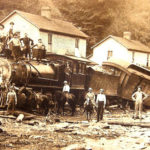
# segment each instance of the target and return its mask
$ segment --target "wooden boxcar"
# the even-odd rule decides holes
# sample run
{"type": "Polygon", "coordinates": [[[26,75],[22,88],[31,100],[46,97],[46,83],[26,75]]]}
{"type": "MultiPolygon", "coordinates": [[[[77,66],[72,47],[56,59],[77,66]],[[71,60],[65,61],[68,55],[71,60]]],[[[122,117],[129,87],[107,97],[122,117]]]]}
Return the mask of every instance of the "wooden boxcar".
{"type": "MultiPolygon", "coordinates": [[[[104,62],[103,64],[103,68],[107,69],[105,70],[110,70],[112,71],[112,75],[118,76],[119,78],[119,82],[117,91],[117,95],[123,99],[130,100],[132,100],[132,94],[136,91],[139,86],[142,88],[142,91],[149,95],[150,93],[150,71],[147,69],[143,67],[133,64],[131,64],[122,60],[116,59],[111,59],[107,62],[104,62]]],[[[148,97],[144,102],[145,105],[150,106],[150,97],[148,97]]],[[[113,88],[112,89],[113,91],[113,88]]]]}

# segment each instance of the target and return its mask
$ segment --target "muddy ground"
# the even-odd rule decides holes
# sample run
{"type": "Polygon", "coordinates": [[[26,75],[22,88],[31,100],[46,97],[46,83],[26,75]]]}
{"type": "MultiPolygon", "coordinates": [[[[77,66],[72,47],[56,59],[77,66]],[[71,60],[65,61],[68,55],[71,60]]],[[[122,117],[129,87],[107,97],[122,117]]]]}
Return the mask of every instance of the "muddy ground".
{"type": "Polygon", "coordinates": [[[0,124],[0,150],[58,150],[62,149],[63,150],[79,149],[106,150],[138,150],[142,149],[146,150],[150,150],[150,130],[149,125],[147,128],[143,127],[135,126],[130,126],[112,125],[108,123],[111,121],[115,121],[127,123],[137,123],[150,124],[150,112],[148,111],[144,112],[143,116],[145,116],[143,120],[132,120],[133,113],[130,109],[130,111],[115,110],[111,110],[109,111],[105,111],[105,113],[103,121],[96,123],[96,115],[93,115],[92,120],[88,122],[83,112],[77,112],[75,116],[73,117],[66,114],[65,116],[58,116],[54,114],[47,117],[43,116],[38,116],[31,120],[25,120],[21,123],[17,123],[15,119],[3,118],[0,117],[1,126],[0,124]]]}

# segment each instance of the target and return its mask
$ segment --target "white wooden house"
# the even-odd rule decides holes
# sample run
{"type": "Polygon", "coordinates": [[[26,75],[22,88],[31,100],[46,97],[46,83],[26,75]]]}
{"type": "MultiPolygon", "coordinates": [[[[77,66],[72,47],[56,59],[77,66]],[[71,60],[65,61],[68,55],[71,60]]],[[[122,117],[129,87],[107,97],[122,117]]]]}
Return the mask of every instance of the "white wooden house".
{"type": "Polygon", "coordinates": [[[131,33],[129,32],[124,32],[124,36],[123,37],[119,37],[110,35],[101,41],[96,44],[92,47],[93,53],[92,55],[88,57],[91,60],[99,64],[99,65],[103,64],[101,63],[110,59],[108,58],[117,58],[128,61],[128,62],[137,64],[143,66],[150,66],[150,48],[138,41],[132,40],[131,37],[131,33]]]}
{"type": "Polygon", "coordinates": [[[71,23],[69,22],[51,18],[51,13],[49,7],[45,7],[41,9],[41,16],[39,15],[32,14],[25,12],[15,10],[0,22],[5,26],[5,31],[7,32],[8,31],[10,26],[9,24],[13,21],[15,25],[14,26],[14,30],[16,31],[20,31],[21,35],[21,37],[25,34],[23,33],[28,33],[29,37],[34,40],[34,43],[37,43],[38,39],[41,38],[46,47],[48,53],[49,52],[59,54],[67,55],[71,55],[75,56],[76,55],[82,57],[86,57],[86,48],[87,40],[86,40],[88,36],[82,32],[71,23]]]}

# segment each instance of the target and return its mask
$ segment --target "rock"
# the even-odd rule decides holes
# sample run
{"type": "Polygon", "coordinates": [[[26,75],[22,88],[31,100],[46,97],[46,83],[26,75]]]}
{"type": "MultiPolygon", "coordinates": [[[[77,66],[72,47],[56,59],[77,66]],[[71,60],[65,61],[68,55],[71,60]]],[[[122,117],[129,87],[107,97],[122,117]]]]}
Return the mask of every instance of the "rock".
{"type": "Polygon", "coordinates": [[[22,122],[23,118],[24,118],[24,114],[19,114],[19,115],[16,120],[18,122],[22,122]]]}

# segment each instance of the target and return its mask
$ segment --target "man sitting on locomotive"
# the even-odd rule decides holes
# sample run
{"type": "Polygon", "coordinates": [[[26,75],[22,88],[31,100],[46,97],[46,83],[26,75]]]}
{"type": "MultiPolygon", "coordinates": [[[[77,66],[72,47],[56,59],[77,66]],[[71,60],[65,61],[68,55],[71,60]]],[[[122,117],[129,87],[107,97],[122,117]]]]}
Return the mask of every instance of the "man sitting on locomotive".
{"type": "MultiPolygon", "coordinates": [[[[38,43],[33,46],[32,48],[34,48],[34,47],[39,50],[41,51],[42,49],[45,53],[45,46],[42,41],[42,39],[38,39],[38,43]]],[[[36,57],[38,57],[35,59],[39,60],[37,59],[41,59],[42,56],[40,54],[42,53],[38,53],[36,57]]]]}
{"type": "Polygon", "coordinates": [[[12,43],[12,54],[15,60],[17,61],[21,56],[21,45],[20,40],[17,33],[15,33],[13,38],[8,42],[8,44],[12,43]]]}
{"type": "Polygon", "coordinates": [[[38,49],[45,50],[45,46],[42,41],[42,39],[38,39],[38,43],[33,46],[33,48],[36,47],[38,49]]]}
{"type": "Polygon", "coordinates": [[[25,56],[27,58],[28,55],[30,60],[31,57],[31,54],[30,45],[33,46],[33,40],[30,38],[29,38],[27,33],[25,33],[23,38],[20,39],[21,44],[25,47],[23,47],[25,56]]]}

